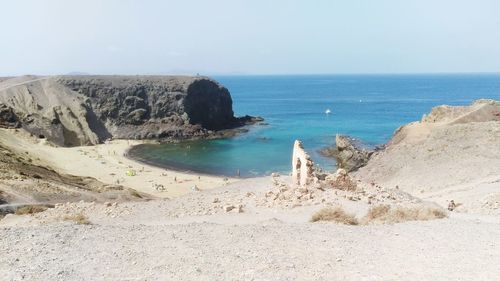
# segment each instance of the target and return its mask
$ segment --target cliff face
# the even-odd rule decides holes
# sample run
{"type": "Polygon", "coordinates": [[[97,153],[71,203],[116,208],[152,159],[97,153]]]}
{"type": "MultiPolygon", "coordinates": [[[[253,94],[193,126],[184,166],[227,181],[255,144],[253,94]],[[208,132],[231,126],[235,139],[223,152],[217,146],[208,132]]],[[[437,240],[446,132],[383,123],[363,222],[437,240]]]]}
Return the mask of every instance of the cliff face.
{"type": "Polygon", "coordinates": [[[56,144],[68,146],[96,144],[108,138],[145,139],[159,138],[182,139],[201,137],[209,137],[215,131],[234,128],[244,124],[252,118],[235,118],[232,108],[232,99],[227,89],[211,79],[203,77],[161,76],[59,76],[55,77],[20,77],[0,82],[0,124],[6,126],[18,124],[33,134],[43,137],[56,144]]]}

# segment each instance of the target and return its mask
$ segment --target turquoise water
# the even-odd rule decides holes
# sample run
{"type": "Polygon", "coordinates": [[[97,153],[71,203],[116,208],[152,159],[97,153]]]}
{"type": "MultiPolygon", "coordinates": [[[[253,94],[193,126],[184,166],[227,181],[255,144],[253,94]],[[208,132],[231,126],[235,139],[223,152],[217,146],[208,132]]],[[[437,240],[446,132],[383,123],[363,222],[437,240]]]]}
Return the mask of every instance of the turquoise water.
{"type": "Polygon", "coordinates": [[[242,177],[248,177],[268,174],[272,172],[289,172],[291,168],[291,155],[293,140],[301,139],[315,161],[325,169],[333,169],[335,164],[334,160],[322,157],[317,151],[323,147],[333,145],[335,133],[352,135],[370,145],[384,144],[399,126],[419,119],[434,106],[443,104],[458,105],[466,105],[479,98],[490,98],[500,100],[500,74],[485,74],[483,75],[328,75],[306,76],[223,76],[214,78],[228,88],[233,98],[233,107],[236,115],[252,115],[264,117],[269,126],[252,126],[249,133],[230,139],[188,142],[176,144],[146,145],[137,147],[131,151],[131,155],[157,165],[218,175],[235,176],[239,170],[242,177]],[[328,115],[324,113],[328,108],[333,112],[328,115]]]}

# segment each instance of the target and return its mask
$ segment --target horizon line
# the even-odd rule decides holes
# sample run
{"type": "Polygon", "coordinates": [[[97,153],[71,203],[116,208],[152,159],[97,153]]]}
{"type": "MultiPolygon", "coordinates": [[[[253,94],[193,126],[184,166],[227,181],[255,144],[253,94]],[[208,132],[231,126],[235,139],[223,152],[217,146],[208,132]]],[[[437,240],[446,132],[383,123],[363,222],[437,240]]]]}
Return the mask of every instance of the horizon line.
{"type": "Polygon", "coordinates": [[[170,73],[146,73],[126,74],[122,73],[108,74],[91,73],[81,72],[70,72],[63,74],[36,74],[30,73],[18,75],[0,75],[0,78],[5,78],[27,76],[105,76],[333,76],[337,75],[342,76],[358,75],[363,76],[406,75],[496,75],[500,74],[500,71],[477,71],[467,72],[462,72],[360,72],[316,73],[205,73],[199,72],[187,73],[189,72],[177,73],[174,72],[170,73]]]}

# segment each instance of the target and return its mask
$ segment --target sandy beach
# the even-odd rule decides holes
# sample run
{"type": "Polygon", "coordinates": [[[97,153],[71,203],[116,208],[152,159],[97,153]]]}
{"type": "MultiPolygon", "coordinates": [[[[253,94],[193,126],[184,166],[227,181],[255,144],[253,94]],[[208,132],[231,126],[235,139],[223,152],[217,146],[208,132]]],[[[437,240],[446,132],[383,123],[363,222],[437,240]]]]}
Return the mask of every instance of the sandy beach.
{"type": "Polygon", "coordinates": [[[164,169],[135,161],[126,157],[126,152],[131,146],[144,143],[136,140],[114,140],[93,146],[65,147],[56,147],[47,143],[45,139],[38,139],[21,130],[5,129],[0,129],[0,142],[20,154],[28,155],[33,160],[33,164],[47,165],[58,172],[77,176],[92,177],[104,183],[115,185],[121,185],[161,198],[170,198],[179,196],[193,191],[194,187],[203,190],[221,186],[238,181],[240,179],[197,174],[164,169]]]}

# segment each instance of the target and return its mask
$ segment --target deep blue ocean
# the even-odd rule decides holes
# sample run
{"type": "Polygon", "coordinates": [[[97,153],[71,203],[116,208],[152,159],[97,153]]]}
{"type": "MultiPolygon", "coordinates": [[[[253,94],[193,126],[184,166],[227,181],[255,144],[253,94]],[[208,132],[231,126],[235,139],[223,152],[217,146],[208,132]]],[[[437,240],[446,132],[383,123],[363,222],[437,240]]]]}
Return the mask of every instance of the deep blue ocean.
{"type": "Polygon", "coordinates": [[[228,76],[212,77],[229,89],[233,99],[233,108],[236,115],[247,115],[262,116],[269,125],[263,126],[251,126],[248,133],[229,139],[187,142],[175,144],[145,145],[132,150],[131,154],[156,165],[217,175],[236,176],[238,169],[242,177],[248,177],[268,174],[272,172],[289,172],[291,168],[291,158],[292,146],[295,139],[302,140],[306,149],[322,168],[333,170],[335,163],[333,159],[322,157],[317,151],[324,147],[334,145],[335,133],[346,134],[358,138],[370,146],[385,143],[399,126],[418,120],[434,106],[445,104],[454,105],[467,105],[476,99],[487,98],[500,100],[500,74],[459,74],[443,75],[319,75],[297,76],[228,76]],[[332,114],[324,114],[329,108],[332,114]]]}

